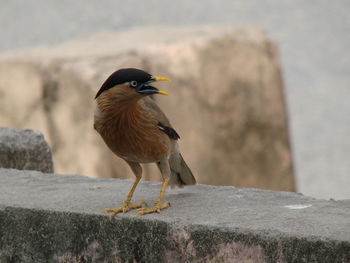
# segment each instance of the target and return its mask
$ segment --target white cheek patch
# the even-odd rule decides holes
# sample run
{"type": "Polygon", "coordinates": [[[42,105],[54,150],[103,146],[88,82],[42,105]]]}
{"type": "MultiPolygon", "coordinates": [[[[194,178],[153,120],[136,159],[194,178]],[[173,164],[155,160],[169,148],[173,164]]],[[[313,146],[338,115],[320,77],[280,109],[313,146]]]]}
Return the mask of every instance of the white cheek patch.
{"type": "Polygon", "coordinates": [[[297,204],[293,204],[295,205],[287,205],[283,207],[293,210],[302,209],[303,209],[311,207],[313,205],[308,204],[310,205],[297,204]]]}

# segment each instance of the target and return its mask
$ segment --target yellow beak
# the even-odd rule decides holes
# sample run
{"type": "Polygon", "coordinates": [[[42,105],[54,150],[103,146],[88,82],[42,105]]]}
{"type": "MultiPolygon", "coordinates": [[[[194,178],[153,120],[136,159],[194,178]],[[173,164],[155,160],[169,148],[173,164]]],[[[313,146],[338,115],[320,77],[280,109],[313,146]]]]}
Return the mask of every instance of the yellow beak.
{"type": "MultiPolygon", "coordinates": [[[[154,81],[169,81],[171,80],[165,77],[156,76],[152,78],[154,79],[154,81]]],[[[166,95],[168,96],[169,94],[167,92],[160,90],[158,90],[157,94],[166,95]]]]}
{"type": "Polygon", "coordinates": [[[159,91],[158,89],[157,94],[166,95],[168,96],[169,94],[167,92],[160,90],[159,91]]]}
{"type": "Polygon", "coordinates": [[[165,77],[155,76],[154,79],[156,81],[169,81],[171,80],[165,77]]]}

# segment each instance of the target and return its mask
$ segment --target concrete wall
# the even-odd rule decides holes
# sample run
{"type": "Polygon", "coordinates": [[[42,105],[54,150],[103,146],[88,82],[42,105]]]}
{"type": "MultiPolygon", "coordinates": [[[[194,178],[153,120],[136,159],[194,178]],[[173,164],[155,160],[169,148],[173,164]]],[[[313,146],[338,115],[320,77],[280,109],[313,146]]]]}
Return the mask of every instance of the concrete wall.
{"type": "MultiPolygon", "coordinates": [[[[39,172],[0,169],[0,262],[169,262],[333,262],[350,262],[350,201],[333,201],[319,200],[293,193],[229,187],[199,185],[183,189],[167,190],[165,199],[173,205],[157,214],[136,217],[134,210],[109,220],[107,216],[99,212],[103,207],[120,207],[132,180],[112,179],[94,179],[77,175],[44,174],[39,172]]],[[[160,188],[160,183],[150,182],[142,182],[137,189],[134,197],[135,201],[144,200],[150,204],[156,199],[160,188]]]]}
{"type": "MultiPolygon", "coordinates": [[[[153,262],[333,262],[350,262],[350,201],[319,200],[294,193],[218,186],[198,185],[181,189],[167,190],[165,199],[173,205],[159,213],[136,217],[134,211],[117,216],[111,220],[99,211],[103,208],[120,206],[132,180],[110,179],[96,179],[78,175],[67,175],[49,174],[35,171],[8,169],[0,168],[0,262],[153,262]]],[[[137,189],[134,197],[135,201],[144,200],[151,204],[159,193],[160,183],[142,181],[137,189]]]]}

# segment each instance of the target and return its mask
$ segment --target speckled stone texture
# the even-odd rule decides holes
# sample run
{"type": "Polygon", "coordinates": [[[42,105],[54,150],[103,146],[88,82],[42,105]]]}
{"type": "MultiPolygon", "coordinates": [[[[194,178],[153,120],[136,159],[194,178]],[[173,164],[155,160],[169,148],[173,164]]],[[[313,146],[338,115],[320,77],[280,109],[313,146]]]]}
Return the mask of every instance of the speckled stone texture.
{"type": "MultiPolygon", "coordinates": [[[[77,175],[44,174],[40,172],[0,169],[0,262],[169,262],[350,262],[350,201],[319,200],[294,193],[227,187],[199,185],[182,189],[169,189],[166,194],[166,200],[171,202],[172,206],[159,213],[136,217],[135,211],[116,216],[111,222],[107,216],[99,212],[102,208],[120,206],[131,184],[131,180],[111,179],[95,179],[77,175]]],[[[144,200],[150,204],[157,198],[161,183],[141,181],[135,193],[134,201],[144,200]]]]}
{"type": "Polygon", "coordinates": [[[16,130],[3,127],[0,127],[0,167],[5,168],[10,168],[22,170],[35,170],[48,173],[53,173],[53,164],[51,151],[42,133],[32,130],[27,129],[23,130],[17,129],[16,130]]]}

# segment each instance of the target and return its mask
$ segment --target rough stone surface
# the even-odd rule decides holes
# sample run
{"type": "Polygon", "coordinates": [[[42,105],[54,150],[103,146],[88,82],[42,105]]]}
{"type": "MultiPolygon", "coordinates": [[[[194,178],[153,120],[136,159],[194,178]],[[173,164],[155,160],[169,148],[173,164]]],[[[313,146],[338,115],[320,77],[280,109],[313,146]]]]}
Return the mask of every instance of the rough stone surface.
{"type": "MultiPolygon", "coordinates": [[[[155,74],[171,77],[172,82],[159,84],[171,94],[171,97],[157,96],[157,100],[169,117],[181,137],[180,143],[184,157],[200,183],[253,187],[283,190],[294,190],[294,180],[280,65],[276,46],[261,29],[246,27],[238,28],[226,27],[174,28],[161,27],[138,29],[117,33],[103,33],[54,46],[50,46],[3,55],[0,60],[0,121],[10,127],[28,127],[43,131],[53,149],[56,171],[60,173],[79,173],[91,176],[127,178],[132,173],[125,163],[112,155],[92,127],[95,95],[102,83],[111,72],[122,67],[138,67],[155,74]]],[[[145,165],[143,178],[154,180],[160,178],[156,166],[145,165]]]]}
{"type": "MultiPolygon", "coordinates": [[[[0,169],[0,262],[241,262],[350,262],[350,200],[336,201],[319,200],[294,193],[227,187],[199,185],[182,189],[167,190],[166,199],[173,205],[159,214],[136,216],[134,211],[116,217],[110,221],[107,216],[99,212],[100,208],[120,206],[132,180],[110,179],[96,179],[75,175],[44,174],[39,172],[0,169]]],[[[157,198],[160,183],[142,181],[135,193],[134,201],[144,200],[150,203],[157,198]]]]}
{"type": "Polygon", "coordinates": [[[22,170],[35,170],[49,173],[53,173],[53,164],[51,151],[47,143],[44,138],[43,134],[37,131],[26,129],[28,130],[16,130],[0,127],[0,167],[5,168],[10,168],[22,170]]]}

